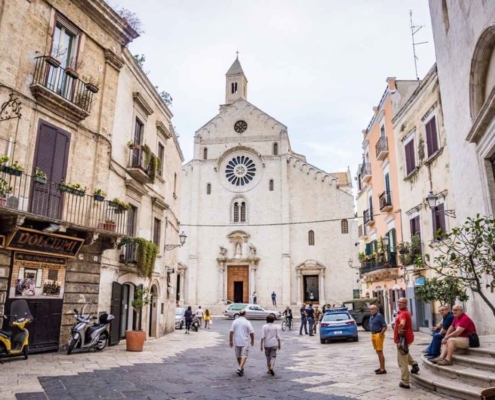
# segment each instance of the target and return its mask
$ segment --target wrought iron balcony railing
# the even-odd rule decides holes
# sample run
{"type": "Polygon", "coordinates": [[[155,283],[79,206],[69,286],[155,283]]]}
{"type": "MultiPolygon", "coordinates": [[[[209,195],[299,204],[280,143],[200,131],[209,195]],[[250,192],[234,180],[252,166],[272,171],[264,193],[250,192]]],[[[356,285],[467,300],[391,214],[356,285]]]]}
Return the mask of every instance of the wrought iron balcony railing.
{"type": "Polygon", "coordinates": [[[376,156],[378,160],[382,160],[387,156],[389,151],[387,138],[385,137],[380,137],[377,142],[375,147],[376,155],[376,156]]]}
{"type": "MultiPolygon", "coordinates": [[[[82,119],[90,113],[94,92],[95,94],[98,90],[94,85],[84,82],[77,76],[76,72],[69,68],[65,69],[50,56],[42,56],[35,58],[36,62],[32,86],[36,89],[37,85],[45,88],[49,91],[63,98],[83,111],[80,116],[82,119]]],[[[39,94],[39,90],[35,90],[36,94],[39,94]]]]}
{"type": "Polygon", "coordinates": [[[367,261],[363,262],[360,268],[360,273],[363,274],[376,271],[383,269],[397,268],[397,252],[391,252],[387,257],[383,257],[377,256],[377,260],[367,261]]]}
{"type": "Polygon", "coordinates": [[[31,176],[23,173],[19,176],[8,173],[0,166],[0,213],[16,213],[42,220],[63,224],[68,224],[84,229],[111,232],[118,234],[125,234],[127,229],[127,211],[115,203],[85,193],[84,189],[78,189],[58,183],[48,181],[37,176],[31,176]]]}
{"type": "Polygon", "coordinates": [[[368,225],[374,223],[373,210],[371,207],[370,209],[366,210],[363,211],[363,221],[364,225],[368,225]]]}
{"type": "Polygon", "coordinates": [[[389,191],[385,191],[379,195],[379,201],[380,211],[387,211],[393,208],[392,201],[391,192],[389,191]]]}
{"type": "Polygon", "coordinates": [[[361,169],[361,178],[363,182],[366,182],[370,180],[372,176],[371,169],[371,164],[369,163],[363,163],[361,169]]]}

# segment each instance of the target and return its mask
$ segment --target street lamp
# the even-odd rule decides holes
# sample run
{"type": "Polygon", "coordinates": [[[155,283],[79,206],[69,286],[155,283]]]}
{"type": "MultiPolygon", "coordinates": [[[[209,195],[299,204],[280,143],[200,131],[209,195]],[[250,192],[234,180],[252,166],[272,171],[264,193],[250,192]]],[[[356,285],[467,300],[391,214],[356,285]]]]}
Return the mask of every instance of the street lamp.
{"type": "Polygon", "coordinates": [[[426,198],[426,200],[430,209],[437,214],[443,214],[451,217],[456,218],[455,210],[436,210],[438,195],[435,195],[431,190],[426,198]]]}
{"type": "Polygon", "coordinates": [[[179,234],[180,244],[169,245],[165,244],[164,247],[164,251],[168,251],[184,245],[186,240],[187,236],[184,232],[181,232],[180,236],[179,234]]]}

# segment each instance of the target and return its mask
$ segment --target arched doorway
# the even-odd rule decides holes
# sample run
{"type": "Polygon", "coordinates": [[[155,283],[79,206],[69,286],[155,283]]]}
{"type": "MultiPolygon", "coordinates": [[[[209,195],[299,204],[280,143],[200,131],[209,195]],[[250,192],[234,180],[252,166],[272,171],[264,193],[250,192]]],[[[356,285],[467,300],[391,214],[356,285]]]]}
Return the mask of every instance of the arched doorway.
{"type": "Polygon", "coordinates": [[[135,285],[131,283],[123,283],[121,291],[121,297],[120,320],[120,338],[124,339],[126,335],[126,331],[134,329],[134,313],[132,305],[132,300],[134,299],[135,285]]]}
{"type": "Polygon", "coordinates": [[[149,331],[148,333],[149,337],[156,337],[157,325],[157,310],[158,292],[157,288],[155,284],[154,283],[151,287],[150,291],[151,297],[150,307],[149,320],[149,331]]]}

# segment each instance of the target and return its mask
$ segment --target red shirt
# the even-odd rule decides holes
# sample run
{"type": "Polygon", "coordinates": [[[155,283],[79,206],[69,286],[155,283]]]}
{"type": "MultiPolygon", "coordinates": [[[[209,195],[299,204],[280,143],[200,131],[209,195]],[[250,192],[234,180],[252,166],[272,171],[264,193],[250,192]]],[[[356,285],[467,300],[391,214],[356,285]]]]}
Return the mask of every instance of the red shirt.
{"type": "Polygon", "coordinates": [[[456,329],[457,327],[461,327],[465,329],[462,332],[458,337],[463,337],[468,338],[470,334],[475,333],[476,333],[476,329],[474,323],[468,315],[464,313],[459,317],[455,317],[452,324],[453,328],[456,329]]]}
{"type": "Polygon", "coordinates": [[[406,309],[404,310],[399,310],[395,321],[394,334],[394,342],[397,343],[399,342],[399,326],[401,321],[405,321],[404,328],[404,332],[406,339],[408,345],[414,342],[414,335],[412,327],[412,321],[410,311],[406,309]]]}

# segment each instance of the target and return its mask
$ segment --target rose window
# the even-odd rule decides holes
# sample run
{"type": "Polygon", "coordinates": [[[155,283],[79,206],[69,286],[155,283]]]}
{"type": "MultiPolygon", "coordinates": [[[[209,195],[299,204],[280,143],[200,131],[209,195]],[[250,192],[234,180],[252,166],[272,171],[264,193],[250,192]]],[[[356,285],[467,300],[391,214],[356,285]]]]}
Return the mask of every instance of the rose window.
{"type": "Polygon", "coordinates": [[[229,182],[234,185],[238,186],[242,186],[246,185],[254,179],[256,171],[256,165],[249,157],[245,156],[236,156],[228,162],[225,171],[226,177],[229,182]]]}

